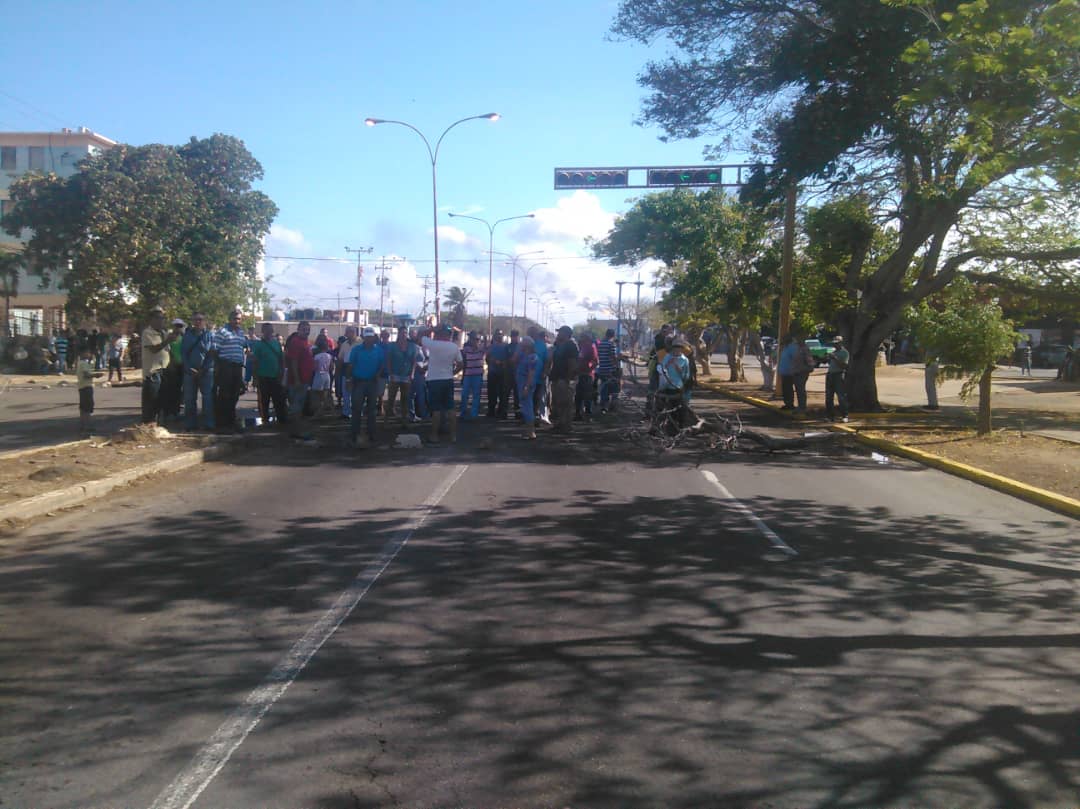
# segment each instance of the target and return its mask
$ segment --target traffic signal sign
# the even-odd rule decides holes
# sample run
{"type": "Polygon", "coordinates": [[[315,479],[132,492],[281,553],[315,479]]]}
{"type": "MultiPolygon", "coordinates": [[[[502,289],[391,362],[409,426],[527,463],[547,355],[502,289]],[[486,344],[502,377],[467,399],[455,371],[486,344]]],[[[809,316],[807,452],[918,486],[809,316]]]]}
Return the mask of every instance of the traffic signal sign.
{"type": "Polygon", "coordinates": [[[555,169],[555,189],[624,188],[628,188],[628,169],[555,169]]]}
{"type": "Polygon", "coordinates": [[[688,167],[686,168],[669,168],[649,169],[647,173],[647,187],[700,186],[715,186],[723,184],[722,171],[720,167],[688,167]]]}

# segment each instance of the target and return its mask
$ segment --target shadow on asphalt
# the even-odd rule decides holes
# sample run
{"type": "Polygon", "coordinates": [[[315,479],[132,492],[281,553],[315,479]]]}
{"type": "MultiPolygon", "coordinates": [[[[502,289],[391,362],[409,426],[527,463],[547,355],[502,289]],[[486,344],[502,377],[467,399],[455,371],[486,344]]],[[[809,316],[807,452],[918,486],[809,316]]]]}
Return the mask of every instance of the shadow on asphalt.
{"type": "MultiPolygon", "coordinates": [[[[317,805],[327,808],[386,805],[380,782],[413,784],[405,803],[529,803],[542,786],[551,805],[876,807],[908,805],[1056,806],[1080,793],[1080,713],[1074,707],[1080,634],[1074,632],[1080,559],[1068,519],[975,530],[965,521],[936,514],[904,518],[884,508],[808,508],[800,498],[754,497],[744,501],[762,520],[798,538],[800,556],[780,563],[761,554],[761,539],[740,515],[709,496],[621,498],[587,488],[569,502],[511,494],[498,510],[436,510],[349,620],[365,630],[341,632],[313,659],[298,683],[311,693],[300,705],[284,700],[267,716],[259,734],[285,733],[290,742],[259,759],[258,774],[266,793],[331,758],[348,791],[326,788],[317,805]],[[973,615],[997,631],[970,632],[973,615]],[[415,774],[409,762],[422,756],[427,770],[415,774]]],[[[78,766],[85,758],[62,731],[73,715],[105,741],[118,760],[140,747],[168,748],[168,737],[150,736],[189,716],[224,717],[289,645],[262,639],[258,616],[306,625],[398,532],[412,513],[358,508],[341,520],[296,517],[270,535],[252,537],[236,514],[205,510],[147,525],[118,520],[111,533],[57,555],[63,535],[43,543],[0,572],[0,599],[11,602],[51,593],[68,608],[147,617],[143,635],[129,640],[87,637],[60,648],[6,648],[3,659],[35,659],[41,680],[9,681],[4,699],[34,701],[60,688],[66,704],[40,708],[31,727],[9,718],[4,735],[22,736],[78,766]],[[208,629],[179,636],[154,630],[155,614],[187,609],[208,629]],[[116,715],[97,691],[105,675],[125,682],[127,704],[140,705],[140,716],[116,715]],[[235,614],[256,616],[249,635],[231,641],[215,640],[214,620],[235,614]],[[200,660],[215,657],[212,684],[200,660]]],[[[460,451],[440,450],[394,463],[462,462],[460,451]]],[[[316,461],[350,467],[368,462],[336,451],[316,461]]],[[[587,454],[580,461],[604,471],[613,454],[587,454]]],[[[523,463],[557,450],[529,447],[512,457],[523,463]]],[[[306,456],[302,450],[275,457],[277,463],[302,467],[306,456]]],[[[264,450],[233,462],[269,463],[264,450]]]]}

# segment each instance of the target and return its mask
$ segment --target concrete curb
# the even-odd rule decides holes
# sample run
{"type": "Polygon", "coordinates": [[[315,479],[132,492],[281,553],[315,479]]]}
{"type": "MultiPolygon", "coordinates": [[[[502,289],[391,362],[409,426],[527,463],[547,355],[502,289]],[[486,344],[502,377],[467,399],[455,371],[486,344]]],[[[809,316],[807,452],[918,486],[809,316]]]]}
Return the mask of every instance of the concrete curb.
{"type": "Polygon", "coordinates": [[[55,510],[71,508],[102,497],[116,489],[141,478],[161,472],[175,472],[225,455],[238,445],[229,443],[216,445],[188,452],[150,464],[121,472],[102,479],[90,481],[22,500],[0,507],[0,523],[8,522],[17,523],[47,514],[55,510]]]}
{"type": "MultiPolygon", "coordinates": [[[[1010,479],[1005,477],[889,440],[863,435],[853,428],[843,425],[829,425],[829,429],[851,435],[862,444],[917,461],[923,464],[1014,496],[1076,519],[1080,519],[1080,501],[1010,479]]],[[[765,400],[726,389],[718,385],[710,384],[707,389],[725,396],[793,418],[773,404],[765,400]]]]}
{"type": "Polygon", "coordinates": [[[36,453],[61,449],[77,446],[89,443],[91,439],[82,439],[58,444],[38,446],[14,450],[7,451],[0,453],[0,462],[11,460],[36,453]]]}

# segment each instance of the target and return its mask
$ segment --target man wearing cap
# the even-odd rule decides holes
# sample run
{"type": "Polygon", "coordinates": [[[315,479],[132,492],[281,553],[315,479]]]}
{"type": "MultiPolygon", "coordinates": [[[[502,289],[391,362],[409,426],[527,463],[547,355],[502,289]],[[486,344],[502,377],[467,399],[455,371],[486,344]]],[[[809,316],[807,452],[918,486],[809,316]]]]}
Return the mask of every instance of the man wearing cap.
{"type": "Polygon", "coordinates": [[[164,311],[159,307],[154,307],[150,312],[148,327],[141,333],[142,376],[143,380],[141,394],[142,423],[149,424],[158,421],[161,414],[161,404],[160,397],[163,374],[169,363],[169,347],[175,338],[174,333],[164,331],[164,311]]]}
{"type": "Polygon", "coordinates": [[[461,350],[464,363],[461,397],[460,416],[461,420],[472,420],[478,418],[483,379],[484,357],[485,353],[478,342],[478,335],[474,330],[467,334],[467,339],[461,350]]]}
{"type": "Polygon", "coordinates": [[[236,430],[236,406],[244,384],[243,380],[245,356],[248,345],[246,334],[241,324],[242,314],[239,310],[234,310],[229,317],[229,322],[215,333],[214,338],[217,355],[214,374],[215,390],[215,414],[218,428],[227,431],[236,430]]]}
{"type": "Polygon", "coordinates": [[[825,382],[825,392],[826,416],[830,421],[834,420],[834,396],[838,399],[841,422],[848,423],[848,400],[845,381],[846,373],[850,359],[850,354],[844,347],[844,342],[842,336],[836,336],[833,341],[835,348],[834,352],[829,356],[825,382]]]}
{"type": "Polygon", "coordinates": [[[362,341],[351,349],[346,367],[346,371],[352,386],[352,411],[350,423],[350,438],[354,445],[365,446],[375,441],[376,429],[378,382],[386,363],[386,356],[375,329],[367,325],[362,332],[362,341]],[[366,436],[361,436],[361,430],[366,421],[366,436]]]}
{"type": "Polygon", "coordinates": [[[456,344],[452,342],[452,331],[450,326],[445,324],[436,328],[434,339],[427,337],[422,338],[422,344],[428,353],[427,389],[428,397],[428,406],[431,413],[432,425],[430,439],[432,443],[438,443],[440,428],[444,421],[449,432],[451,444],[456,442],[456,415],[453,384],[454,376],[463,366],[463,358],[460,350],[456,344]]]}

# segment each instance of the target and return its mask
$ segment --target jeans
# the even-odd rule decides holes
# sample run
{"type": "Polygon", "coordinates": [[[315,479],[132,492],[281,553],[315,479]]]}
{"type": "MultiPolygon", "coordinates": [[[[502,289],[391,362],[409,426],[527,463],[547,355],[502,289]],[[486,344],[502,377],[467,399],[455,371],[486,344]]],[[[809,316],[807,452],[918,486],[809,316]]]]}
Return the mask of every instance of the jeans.
{"type": "Polygon", "coordinates": [[[795,378],[793,374],[780,374],[782,396],[785,408],[789,409],[793,408],[795,395],[795,378]]]}
{"type": "Polygon", "coordinates": [[[341,405],[342,415],[347,418],[351,416],[352,391],[350,381],[345,379],[343,370],[337,373],[335,378],[336,390],[338,397],[341,401],[341,405]]]}
{"type": "Polygon", "coordinates": [[[848,399],[845,384],[845,373],[827,373],[825,383],[826,417],[832,419],[834,410],[834,395],[838,402],[841,417],[848,417],[848,399]]]}
{"type": "Polygon", "coordinates": [[[378,378],[370,378],[366,379],[354,378],[352,382],[352,402],[353,406],[350,424],[350,435],[354,439],[360,434],[362,427],[362,422],[366,421],[367,434],[371,440],[375,440],[376,428],[378,378]]]}
{"type": "Polygon", "coordinates": [[[807,397],[806,387],[809,376],[809,372],[801,372],[794,375],[794,385],[798,411],[806,411],[807,397]]]}
{"type": "Polygon", "coordinates": [[[558,429],[568,430],[572,427],[574,392],[570,379],[561,378],[552,381],[551,404],[553,422],[558,429]]]}
{"type": "Polygon", "coordinates": [[[414,374],[410,392],[409,405],[409,417],[414,418],[426,419],[429,414],[428,409],[426,379],[425,374],[419,373],[414,374]]]}
{"type": "Polygon", "coordinates": [[[57,358],[57,372],[62,375],[66,373],[66,354],[58,353],[57,358]]]}
{"type": "Polygon", "coordinates": [[[236,418],[236,407],[243,383],[243,364],[218,359],[214,370],[215,393],[215,416],[218,427],[230,429],[235,426],[236,418]]]}
{"type": "Polygon", "coordinates": [[[189,372],[185,373],[183,381],[183,394],[185,421],[185,427],[189,430],[195,430],[198,425],[198,409],[197,404],[200,393],[202,398],[202,414],[203,428],[211,430],[215,428],[215,411],[213,393],[214,374],[212,367],[204,370],[196,376],[189,372]]]}
{"type": "Polygon", "coordinates": [[[141,396],[142,423],[149,424],[157,421],[160,408],[159,398],[162,381],[162,371],[156,371],[143,377],[141,396]]]}
{"type": "Polygon", "coordinates": [[[387,400],[385,406],[385,416],[388,421],[392,417],[395,406],[395,399],[399,400],[398,404],[399,410],[398,416],[403,425],[407,422],[409,414],[409,406],[411,399],[411,382],[392,377],[389,382],[387,400]]]}
{"type": "Polygon", "coordinates": [[[295,384],[288,387],[288,420],[290,434],[299,437],[306,437],[305,431],[304,412],[310,386],[306,384],[295,384]]]}
{"type": "Polygon", "coordinates": [[[586,415],[591,416],[593,408],[594,389],[594,383],[593,378],[589,375],[579,375],[576,388],[574,400],[575,415],[586,415]]]}
{"type": "Polygon", "coordinates": [[[599,405],[602,410],[606,410],[610,401],[615,397],[613,396],[615,385],[615,380],[610,376],[598,376],[597,383],[599,390],[599,405]]]}
{"type": "Polygon", "coordinates": [[[256,382],[258,394],[259,411],[264,424],[269,422],[270,413],[269,409],[271,401],[273,403],[274,413],[277,422],[281,424],[288,424],[288,416],[287,393],[284,386],[277,377],[257,377],[256,382]]]}
{"type": "Polygon", "coordinates": [[[507,414],[507,398],[508,389],[504,382],[504,373],[501,369],[489,369],[487,391],[488,398],[487,403],[487,416],[492,417],[499,416],[504,418],[507,414]]]}
{"type": "Polygon", "coordinates": [[[478,417],[483,379],[481,375],[469,375],[462,378],[461,398],[460,417],[474,419],[478,417]]]}

